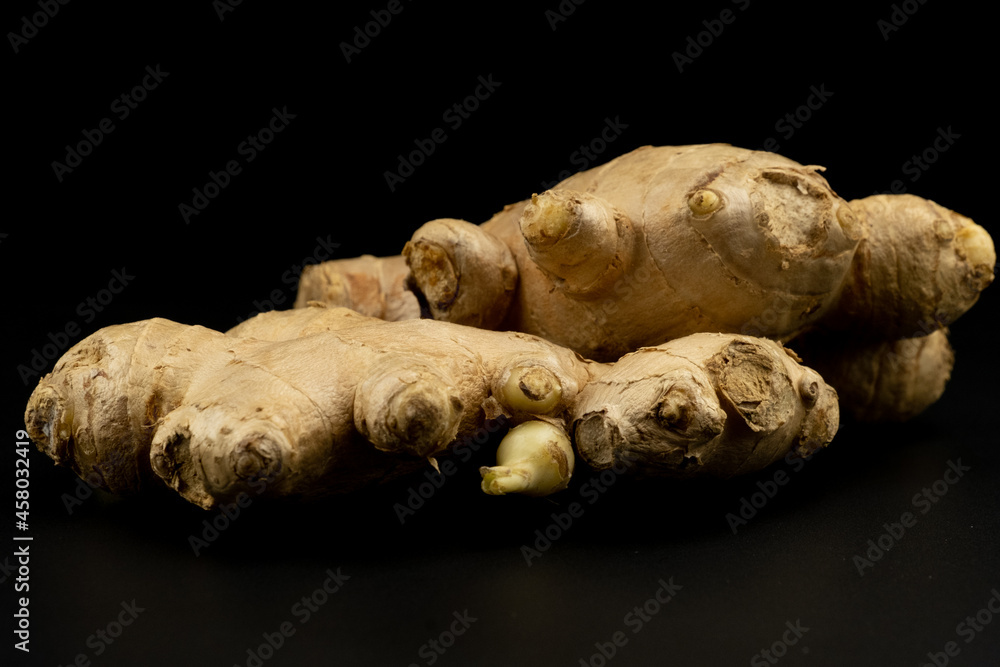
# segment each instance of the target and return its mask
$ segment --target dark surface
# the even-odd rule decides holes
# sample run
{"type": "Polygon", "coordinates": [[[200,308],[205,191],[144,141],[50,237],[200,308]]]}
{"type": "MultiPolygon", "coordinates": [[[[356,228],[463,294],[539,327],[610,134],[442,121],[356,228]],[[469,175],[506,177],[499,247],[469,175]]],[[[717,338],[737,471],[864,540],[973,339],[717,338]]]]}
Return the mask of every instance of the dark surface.
{"type": "MultiPolygon", "coordinates": [[[[444,215],[478,221],[583,164],[573,151],[599,136],[608,118],[627,125],[597,158],[604,161],[641,145],[720,141],[758,149],[771,137],[788,158],[828,166],[827,179],[848,200],[899,185],[970,216],[996,235],[992,83],[993,19],[952,3],[925,3],[885,40],[878,23],[895,11],[888,2],[840,12],[832,5],[708,3],[649,15],[625,3],[585,2],[553,31],[545,14],[556,1],[529,9],[409,3],[349,64],[338,46],[386,3],[318,10],[315,4],[243,2],[221,22],[209,1],[177,7],[69,3],[15,54],[8,43],[7,199],[15,205],[0,225],[4,297],[4,496],[14,495],[14,443],[34,377],[23,383],[18,369],[72,321],[81,328],[71,343],[105,325],[157,316],[224,329],[272,302],[289,307],[299,266],[325,242],[336,257],[397,253],[416,225],[444,215]],[[242,172],[187,225],[177,208],[231,159],[241,160],[242,172]],[[440,126],[448,138],[392,193],[382,174],[440,126]],[[108,116],[116,129],[59,183],[50,165],[108,116]],[[237,147],[284,106],[297,117],[249,164],[237,147]],[[110,103],[158,64],[170,75],[124,120],[110,103]],[[681,73],[671,57],[729,7],[736,17],[681,73]],[[456,129],[441,115],[490,75],[502,85],[456,129]],[[949,128],[960,137],[923,172],[903,165],[949,128]],[[823,86],[832,94],[790,137],[781,119],[823,86]],[[77,306],[106,287],[115,269],[135,276],[98,314],[77,306]]],[[[469,462],[401,526],[395,510],[421,478],[358,496],[306,507],[250,505],[196,556],[189,539],[215,517],[173,497],[123,501],[98,492],[66,507],[80,483],[35,450],[30,457],[30,537],[31,658],[11,648],[16,575],[10,537],[3,537],[4,664],[69,665],[81,655],[95,665],[254,665],[249,654],[283,625],[293,631],[264,665],[599,665],[618,632],[613,665],[771,665],[759,655],[798,622],[809,630],[777,660],[782,665],[907,665],[935,660],[961,666],[1000,665],[1000,616],[974,633],[958,625],[984,608],[1000,581],[1000,457],[996,450],[995,287],[952,330],[959,361],[945,397],[920,417],[902,426],[844,426],[829,450],[805,464],[735,535],[726,517],[774,477],[775,470],[727,484],[643,484],[621,480],[599,496],[578,485],[553,500],[487,498],[478,493],[477,461],[469,462]],[[862,576],[855,560],[907,511],[916,521],[862,576]],[[958,460],[970,469],[932,506],[912,502],[958,460]],[[338,570],[350,578],[305,620],[300,604],[338,570]],[[143,611],[110,645],[89,636],[113,623],[132,600],[143,611]],[[631,613],[671,580],[682,588],[645,621],[631,613]],[[464,612],[476,619],[442,655],[427,643],[441,638],[464,612]],[[584,513],[563,530],[553,521],[576,500],[584,513]],[[535,531],[557,537],[548,548],[535,531]]],[[[4,31],[17,30],[38,5],[21,1],[5,5],[4,31]]],[[[3,533],[15,532],[9,499],[3,533]]]]}

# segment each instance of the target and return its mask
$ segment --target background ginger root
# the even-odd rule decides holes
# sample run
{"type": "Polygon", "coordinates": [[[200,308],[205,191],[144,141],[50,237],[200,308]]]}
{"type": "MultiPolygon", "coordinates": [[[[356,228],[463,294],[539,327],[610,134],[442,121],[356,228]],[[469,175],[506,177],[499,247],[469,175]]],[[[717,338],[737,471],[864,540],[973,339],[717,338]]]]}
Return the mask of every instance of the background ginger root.
{"type": "MultiPolygon", "coordinates": [[[[597,360],[611,361],[630,351],[699,332],[732,332],[772,338],[796,347],[795,337],[817,329],[835,329],[848,338],[896,345],[896,340],[925,335],[952,324],[992,281],[996,253],[988,233],[966,217],[913,195],[879,195],[848,202],[839,197],[820,174],[821,167],[804,165],[772,153],[719,144],[644,147],[567,178],[552,189],[505,208],[481,225],[448,219],[448,243],[435,243],[442,221],[433,221],[418,229],[402,252],[411,267],[406,285],[436,304],[429,312],[434,318],[533,333],[597,360]],[[498,253],[487,239],[500,240],[516,266],[517,284],[512,295],[485,277],[497,273],[498,253]],[[432,244],[437,250],[433,261],[423,261],[418,248],[432,244]],[[447,285],[447,299],[430,298],[447,285]],[[479,322],[469,322],[467,313],[478,313],[479,322]]],[[[893,420],[914,414],[914,407],[931,403],[930,393],[904,407],[876,392],[864,410],[893,420]]],[[[811,347],[805,362],[826,367],[850,361],[851,347],[829,350],[811,347]]],[[[897,364],[883,373],[899,371],[898,383],[914,376],[914,371],[897,364]]],[[[950,367],[950,357],[939,344],[938,367],[950,367]]],[[[389,291],[380,297],[391,303],[408,297],[389,291]]],[[[844,392],[849,412],[855,394],[844,392]]]]}
{"type": "Polygon", "coordinates": [[[409,270],[402,256],[379,258],[369,255],[363,255],[356,258],[333,260],[304,267],[300,279],[295,307],[305,307],[309,301],[319,301],[328,305],[348,308],[367,316],[380,318],[391,321],[420,317],[420,307],[416,296],[407,288],[406,283],[409,270]]]}
{"type": "Polygon", "coordinates": [[[574,424],[577,448],[587,462],[600,467],[623,446],[646,456],[648,474],[705,474],[726,476],[768,465],[777,455],[825,446],[837,431],[836,395],[814,372],[802,367],[777,344],[743,336],[713,335],[644,350],[613,365],[587,361],[572,351],[527,334],[494,332],[432,320],[386,322],[344,309],[317,307],[264,314],[235,327],[232,335],[157,319],[104,328],[72,347],[34,391],[25,414],[28,433],[42,450],[83,477],[98,469],[111,492],[135,492],[160,479],[188,500],[206,508],[229,500],[263,480],[267,496],[302,497],[349,491],[416,470],[501,413],[522,426],[514,449],[519,450],[507,470],[492,470],[491,490],[544,494],[564,487],[573,468],[568,458],[555,472],[525,473],[520,464],[547,454],[551,442],[569,442],[565,425],[574,424]],[[524,484],[498,480],[522,476],[524,484]]]}
{"type": "Polygon", "coordinates": [[[954,353],[949,343],[946,329],[941,329],[924,336],[886,340],[850,339],[835,331],[820,331],[805,335],[796,341],[797,350],[816,362],[816,369],[828,382],[839,388],[842,410],[858,422],[901,421],[914,417],[940,398],[950,377],[954,360],[954,353]]]}

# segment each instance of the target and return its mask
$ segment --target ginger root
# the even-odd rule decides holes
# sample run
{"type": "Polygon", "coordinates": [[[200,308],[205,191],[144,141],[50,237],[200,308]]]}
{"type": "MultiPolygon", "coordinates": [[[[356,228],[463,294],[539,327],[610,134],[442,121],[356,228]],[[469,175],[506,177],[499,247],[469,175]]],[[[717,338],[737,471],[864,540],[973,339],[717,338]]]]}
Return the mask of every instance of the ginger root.
{"type": "MultiPolygon", "coordinates": [[[[837,330],[843,338],[875,345],[900,346],[902,339],[926,336],[953,323],[992,281],[996,250],[988,233],[968,218],[914,195],[879,195],[848,202],[839,197],[820,174],[822,167],[802,165],[779,155],[718,144],[644,147],[572,176],[549,190],[507,207],[479,226],[453,219],[431,221],[418,229],[402,251],[411,275],[393,286],[407,287],[430,306],[426,311],[436,319],[530,333],[570,348],[588,358],[610,362],[638,348],[700,332],[729,332],[772,338],[796,347],[796,338],[814,330],[837,330]],[[506,267],[517,268],[514,287],[506,267]]],[[[854,409],[854,393],[838,381],[853,376],[848,367],[867,363],[852,357],[853,346],[811,347],[805,361],[829,370],[849,412],[897,420],[918,413],[937,398],[941,392],[908,392],[910,401],[876,390],[854,409]]],[[[946,380],[952,358],[945,345],[932,345],[924,351],[923,369],[937,367],[946,380]]],[[[883,368],[881,387],[900,386],[921,373],[901,362],[883,368]]],[[[377,298],[390,303],[410,298],[404,290],[382,292],[377,298]]],[[[299,299],[322,297],[303,280],[299,299]]],[[[399,257],[382,260],[399,266],[399,257]]],[[[930,384],[943,391],[942,380],[930,384]]]]}
{"type": "Polygon", "coordinates": [[[202,508],[213,507],[265,482],[268,497],[305,497],[346,492],[417,470],[500,414],[519,424],[500,445],[498,466],[484,472],[484,489],[496,493],[517,492],[541,495],[566,487],[574,464],[569,434],[575,434],[577,451],[587,463],[601,468],[625,450],[643,456],[648,474],[728,476],[754,470],[789,452],[805,453],[828,444],[837,429],[836,393],[774,343],[744,336],[709,334],[641,350],[613,365],[586,360],[567,349],[528,334],[495,332],[433,320],[383,321],[340,308],[316,306],[258,315],[227,334],[157,318],[98,330],[70,349],[34,390],[24,414],[28,433],[42,451],[84,478],[97,471],[109,491],[128,493],[163,483],[202,508]]]}

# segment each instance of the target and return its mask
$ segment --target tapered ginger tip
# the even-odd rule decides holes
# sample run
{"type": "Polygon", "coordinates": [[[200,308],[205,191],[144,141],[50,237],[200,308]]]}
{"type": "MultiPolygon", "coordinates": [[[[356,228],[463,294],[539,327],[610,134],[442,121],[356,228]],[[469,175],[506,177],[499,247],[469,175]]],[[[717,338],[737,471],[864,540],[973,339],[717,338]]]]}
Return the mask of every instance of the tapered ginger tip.
{"type": "Polygon", "coordinates": [[[361,434],[382,451],[410,454],[418,458],[427,458],[443,451],[457,435],[463,404],[452,382],[434,369],[423,364],[401,365],[389,358],[357,387],[355,394],[354,411],[355,424],[361,434]]]}
{"type": "Polygon", "coordinates": [[[547,422],[531,421],[522,424],[512,429],[501,442],[497,451],[497,466],[480,468],[483,491],[491,495],[504,495],[510,493],[520,493],[531,496],[544,496],[566,488],[574,469],[574,453],[568,437],[563,429],[547,422]]]}
{"type": "Polygon", "coordinates": [[[527,211],[522,224],[522,228],[525,238],[530,245],[541,248],[552,244],[563,238],[569,231],[573,223],[574,215],[574,206],[573,202],[555,198],[546,193],[542,195],[533,197],[531,207],[527,211]]]}
{"type": "Polygon", "coordinates": [[[716,408],[711,401],[706,402],[699,390],[700,388],[677,383],[668,390],[660,400],[656,415],[659,422],[666,428],[690,438],[695,442],[707,442],[722,433],[725,423],[725,412],[716,408]]]}
{"type": "Polygon", "coordinates": [[[980,225],[970,224],[957,231],[955,238],[956,250],[965,257],[969,264],[975,268],[984,267],[984,273],[988,276],[984,288],[993,280],[992,273],[996,259],[995,248],[989,233],[980,225]]]}
{"type": "Polygon", "coordinates": [[[282,465],[282,459],[280,446],[261,434],[255,434],[242,440],[230,454],[232,468],[237,477],[244,480],[250,480],[273,477],[281,471],[282,465]]]}
{"type": "Polygon", "coordinates": [[[692,212],[696,215],[707,215],[720,209],[722,205],[722,199],[717,193],[712,190],[706,189],[696,191],[689,199],[688,204],[692,212]]]}
{"type": "Polygon", "coordinates": [[[562,387],[557,377],[549,370],[540,366],[520,366],[511,370],[509,377],[502,389],[502,396],[506,404],[513,409],[539,414],[548,413],[557,405],[562,395],[562,387]]]}

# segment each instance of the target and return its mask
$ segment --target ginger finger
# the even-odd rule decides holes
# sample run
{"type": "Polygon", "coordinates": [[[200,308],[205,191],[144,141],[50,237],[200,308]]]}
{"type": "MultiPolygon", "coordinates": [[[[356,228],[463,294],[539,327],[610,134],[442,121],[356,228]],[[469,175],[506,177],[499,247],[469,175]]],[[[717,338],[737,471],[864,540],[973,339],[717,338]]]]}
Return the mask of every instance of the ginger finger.
{"type": "Polygon", "coordinates": [[[380,450],[394,452],[407,452],[422,458],[428,458],[439,452],[457,437],[461,417],[464,406],[453,378],[425,363],[416,362],[408,358],[386,355],[356,387],[354,403],[354,423],[359,432],[380,450]]]}
{"type": "Polygon", "coordinates": [[[611,371],[587,385],[577,399],[571,429],[578,452],[589,465],[602,470],[624,462],[643,474],[680,477],[711,476],[726,478],[766,467],[788,455],[805,456],[829,444],[838,428],[837,393],[814,371],[798,364],[781,346],[769,340],[728,334],[696,334],[655,347],[643,348],[618,360],[611,371]]]}
{"type": "Polygon", "coordinates": [[[163,319],[153,319],[135,323],[111,326],[98,331],[73,346],[39,382],[27,405],[25,420],[29,436],[39,448],[59,464],[68,466],[82,478],[91,478],[95,472],[106,489],[116,493],[136,493],[157,482],[150,469],[148,450],[156,422],[180,405],[191,380],[200,373],[211,374],[228,364],[227,348],[234,342],[231,338],[206,328],[185,326],[163,319]]]}
{"type": "Polygon", "coordinates": [[[185,499],[206,509],[235,499],[241,491],[269,497],[307,498],[349,492],[417,470],[425,464],[419,459],[379,451],[357,431],[349,418],[353,389],[335,376],[326,376],[334,383],[324,386],[323,378],[309,372],[316,363],[298,364],[295,357],[310,352],[314,361],[324,350],[324,333],[302,339],[273,343],[245,341],[231,363],[209,380],[189,387],[184,404],[166,416],[155,429],[149,453],[155,473],[185,499]],[[297,343],[295,353],[288,349],[288,343],[297,343]]]}
{"type": "Polygon", "coordinates": [[[410,279],[434,319],[490,329],[496,328],[504,317],[512,299],[517,280],[516,266],[508,248],[477,225],[454,219],[442,219],[429,222],[420,227],[403,249],[403,254],[410,271],[410,279]]]}
{"type": "Polygon", "coordinates": [[[633,249],[633,228],[627,216],[602,199],[588,193],[559,189],[533,195],[520,216],[519,225],[528,253],[534,262],[552,281],[558,288],[570,295],[590,295],[607,290],[630,268],[633,249]]]}
{"type": "Polygon", "coordinates": [[[892,340],[903,337],[922,336],[952,323],[976,302],[981,291],[992,282],[996,258],[994,246],[988,233],[968,218],[928,200],[912,195],[875,195],[849,203],[867,234],[859,248],[836,308],[823,323],[831,329],[843,330],[848,327],[869,339],[892,340]]]}
{"type": "Polygon", "coordinates": [[[796,340],[794,346],[807,362],[813,365],[836,390],[841,399],[841,408],[845,415],[859,422],[905,421],[922,412],[940,398],[950,377],[955,356],[948,341],[948,329],[939,329],[925,336],[901,338],[893,340],[845,339],[841,332],[815,332],[796,340]]]}

